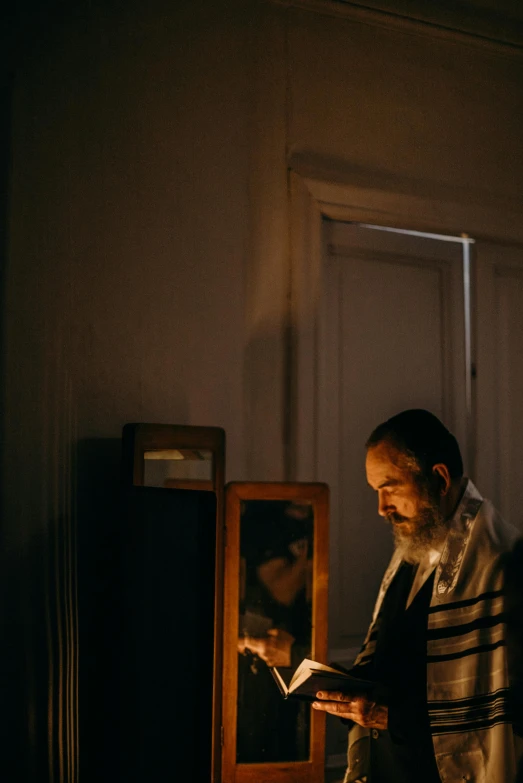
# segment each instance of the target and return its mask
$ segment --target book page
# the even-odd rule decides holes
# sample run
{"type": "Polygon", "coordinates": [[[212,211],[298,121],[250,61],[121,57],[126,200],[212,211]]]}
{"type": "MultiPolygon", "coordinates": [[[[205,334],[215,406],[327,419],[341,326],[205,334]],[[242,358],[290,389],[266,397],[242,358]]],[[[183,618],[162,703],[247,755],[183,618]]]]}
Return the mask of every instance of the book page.
{"type": "Polygon", "coordinates": [[[310,676],[311,670],[317,670],[326,671],[339,674],[344,674],[340,670],[318,662],[308,659],[304,659],[300,664],[293,676],[289,685],[289,692],[295,689],[310,676]]]}
{"type": "Polygon", "coordinates": [[[282,693],[286,694],[288,693],[288,689],[286,684],[276,667],[271,667],[271,671],[273,675],[276,679],[282,692],[282,693]]]}

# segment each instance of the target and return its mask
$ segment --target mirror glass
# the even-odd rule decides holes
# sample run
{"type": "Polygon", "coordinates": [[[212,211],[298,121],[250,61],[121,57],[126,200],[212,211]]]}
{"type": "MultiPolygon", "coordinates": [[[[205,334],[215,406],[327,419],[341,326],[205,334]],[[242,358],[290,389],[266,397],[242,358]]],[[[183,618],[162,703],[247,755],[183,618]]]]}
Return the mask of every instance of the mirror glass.
{"type": "Polygon", "coordinates": [[[190,489],[212,489],[213,453],[209,450],[179,448],[181,449],[160,449],[144,451],[144,486],[190,489]]]}
{"type": "Polygon", "coordinates": [[[312,633],[312,587],[314,516],[312,503],[295,500],[256,500],[241,500],[240,533],[240,572],[238,645],[238,695],[236,759],[239,764],[248,763],[299,761],[310,759],[310,705],[300,700],[283,698],[269,670],[269,666],[277,666],[284,679],[288,679],[304,657],[311,657],[312,633]]]}

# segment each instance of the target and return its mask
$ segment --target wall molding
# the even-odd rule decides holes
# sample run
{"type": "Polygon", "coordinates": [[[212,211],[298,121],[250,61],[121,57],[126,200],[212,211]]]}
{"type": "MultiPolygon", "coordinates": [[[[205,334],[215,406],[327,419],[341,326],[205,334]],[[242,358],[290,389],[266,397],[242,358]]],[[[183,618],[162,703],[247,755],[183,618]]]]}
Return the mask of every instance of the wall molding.
{"type": "Polygon", "coordinates": [[[426,17],[409,15],[408,11],[402,13],[343,0],[267,0],[271,3],[302,10],[324,16],[345,18],[363,24],[384,28],[397,30],[406,34],[419,35],[452,43],[479,48],[500,56],[514,58],[523,58],[523,20],[516,20],[501,16],[502,22],[500,26],[500,14],[482,10],[483,24],[477,29],[471,29],[466,23],[467,16],[461,12],[454,12],[444,22],[430,18],[428,11],[426,17]],[[490,29],[497,29],[499,38],[489,34],[490,29]],[[511,37],[510,32],[517,27],[516,36],[511,37]]]}
{"type": "Polygon", "coordinates": [[[465,233],[477,239],[514,245],[523,244],[523,198],[511,198],[487,189],[467,188],[440,182],[422,180],[360,166],[344,160],[306,150],[296,150],[290,155],[288,164],[290,177],[299,177],[321,215],[336,220],[373,220],[391,226],[458,235],[465,233]]]}

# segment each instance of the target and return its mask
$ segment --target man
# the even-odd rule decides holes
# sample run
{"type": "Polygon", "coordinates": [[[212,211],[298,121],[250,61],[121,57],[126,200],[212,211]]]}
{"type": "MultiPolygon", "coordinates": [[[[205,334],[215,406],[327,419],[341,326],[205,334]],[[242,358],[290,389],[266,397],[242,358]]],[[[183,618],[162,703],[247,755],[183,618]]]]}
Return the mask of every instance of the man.
{"type": "Polygon", "coordinates": [[[408,410],[378,426],[367,441],[366,470],[368,483],[378,494],[378,512],[392,527],[396,548],[381,585],[371,625],[352,672],[377,684],[369,698],[336,692],[319,692],[313,707],[341,717],[350,723],[347,783],[438,783],[442,781],[484,781],[488,783],[515,782],[521,747],[522,704],[521,671],[523,607],[521,587],[523,568],[521,533],[502,520],[489,501],[483,500],[470,480],[463,477],[462,459],[456,439],[435,416],[424,410],[408,410]]]}

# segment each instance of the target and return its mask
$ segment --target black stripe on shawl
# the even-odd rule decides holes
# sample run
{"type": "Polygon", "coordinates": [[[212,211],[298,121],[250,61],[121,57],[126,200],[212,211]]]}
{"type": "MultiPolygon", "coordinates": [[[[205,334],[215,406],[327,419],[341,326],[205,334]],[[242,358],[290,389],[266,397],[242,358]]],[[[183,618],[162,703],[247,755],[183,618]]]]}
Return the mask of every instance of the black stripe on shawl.
{"type": "Polygon", "coordinates": [[[472,655],[494,650],[502,646],[506,646],[506,640],[502,639],[494,643],[482,645],[453,653],[437,655],[427,655],[427,663],[435,663],[445,661],[454,660],[472,655]]]}
{"type": "Polygon", "coordinates": [[[481,729],[490,728],[495,725],[501,723],[512,723],[512,719],[508,713],[504,713],[486,720],[471,721],[471,722],[452,725],[439,726],[435,729],[431,729],[432,735],[459,733],[463,733],[469,731],[477,731],[481,729]]]}
{"type": "Polygon", "coordinates": [[[502,596],[504,593],[503,589],[495,591],[487,592],[475,597],[451,603],[446,603],[430,607],[428,611],[430,615],[436,613],[443,611],[447,611],[464,607],[471,606],[485,600],[493,599],[502,596]]]}
{"type": "Polygon", "coordinates": [[[429,709],[429,719],[432,726],[436,729],[440,726],[462,725],[488,720],[502,716],[507,717],[509,713],[510,699],[508,689],[505,692],[490,700],[490,702],[475,706],[462,709],[458,708],[451,708],[440,712],[436,715],[429,709]]]}
{"type": "Polygon", "coordinates": [[[427,639],[430,640],[446,638],[462,635],[477,630],[485,628],[492,628],[507,621],[507,613],[502,612],[496,615],[483,617],[478,618],[470,622],[459,625],[455,625],[438,628],[429,629],[427,633],[427,639]]]}
{"type": "Polygon", "coordinates": [[[500,703],[487,709],[468,714],[452,717],[443,718],[438,721],[431,720],[430,723],[434,730],[438,730],[442,726],[461,726],[481,722],[502,716],[508,718],[509,714],[508,706],[502,700],[500,703]]]}
{"type": "Polygon", "coordinates": [[[477,696],[451,700],[447,700],[435,702],[429,702],[429,714],[438,711],[446,711],[466,709],[470,707],[474,707],[494,701],[497,699],[507,697],[510,693],[510,689],[506,688],[502,688],[490,693],[482,694],[477,696]]]}
{"type": "Polygon", "coordinates": [[[488,709],[481,710],[474,713],[466,714],[458,716],[449,716],[438,721],[429,721],[434,730],[438,730],[442,726],[448,727],[451,726],[462,726],[494,719],[501,716],[508,719],[509,715],[509,709],[503,699],[499,704],[493,705],[488,709]]]}

